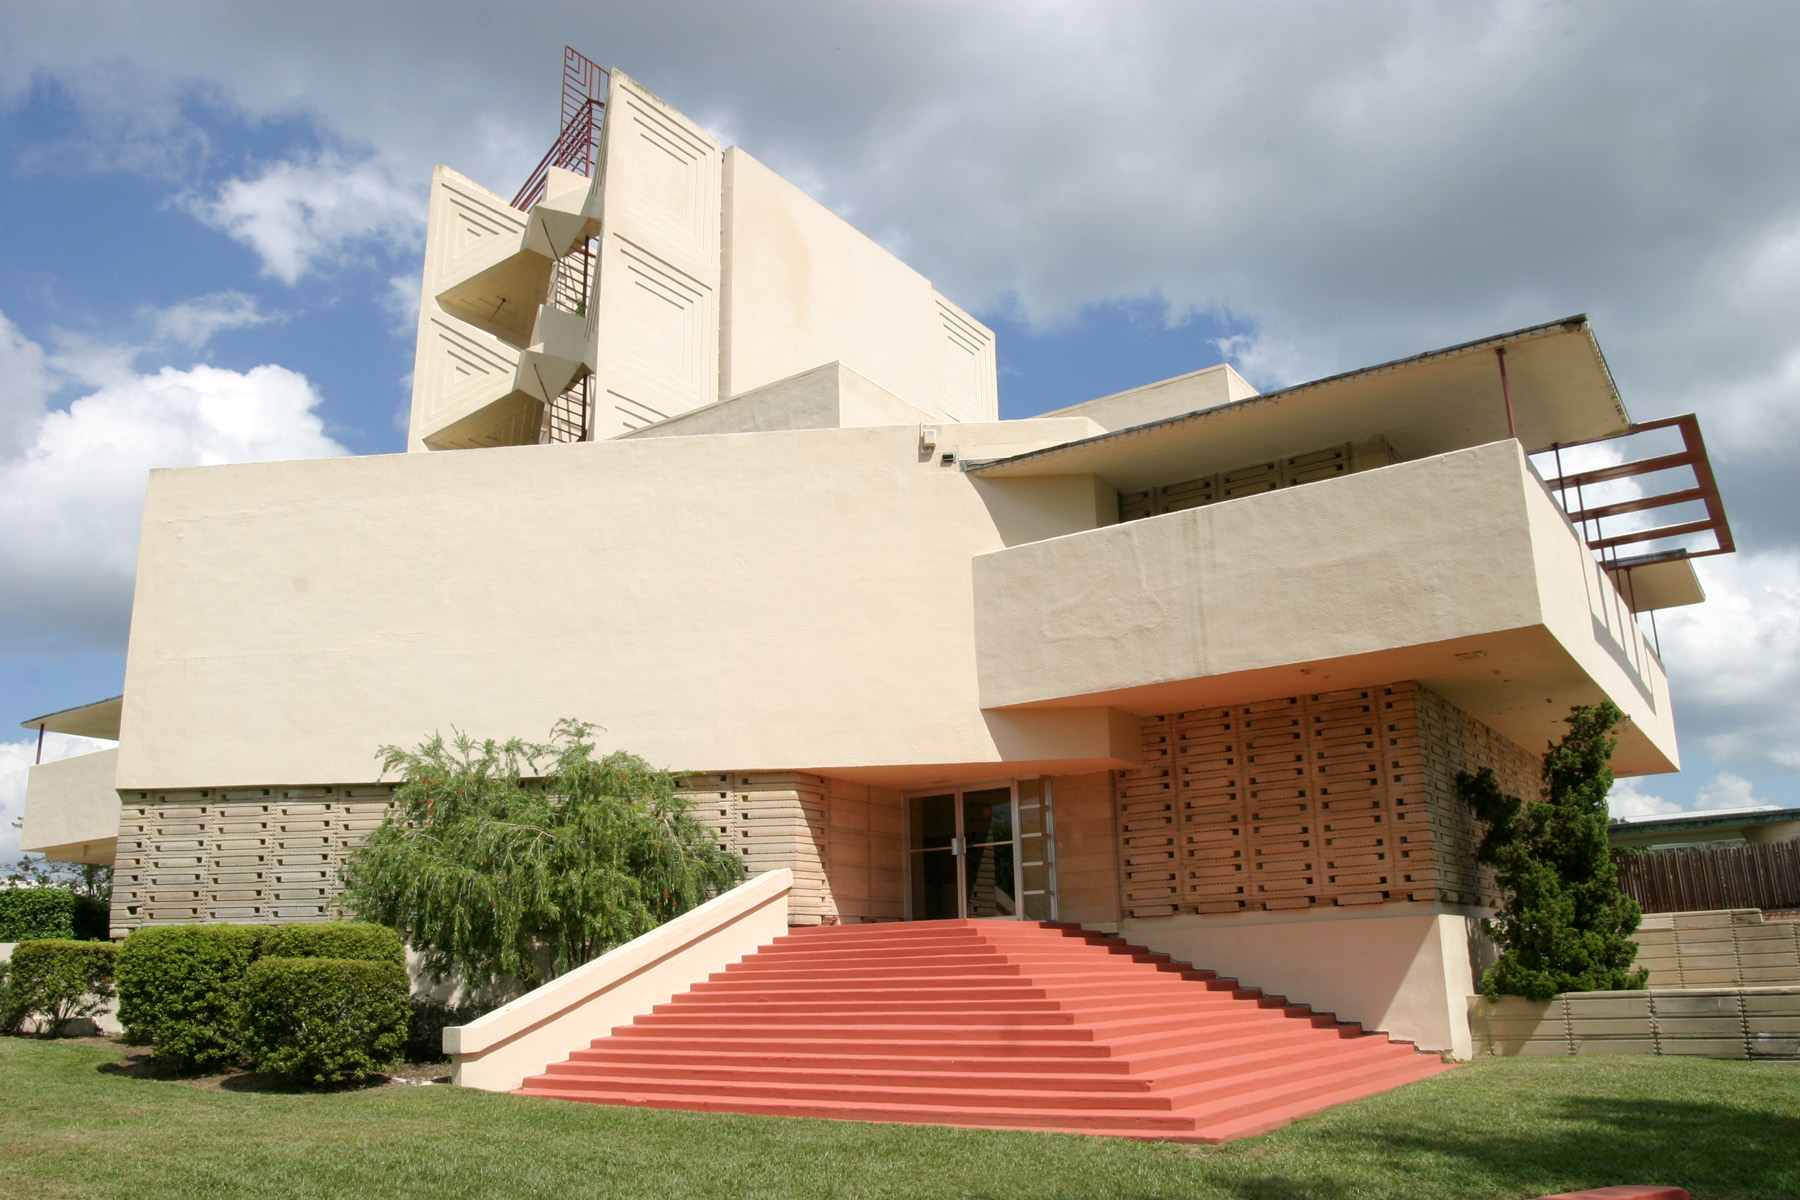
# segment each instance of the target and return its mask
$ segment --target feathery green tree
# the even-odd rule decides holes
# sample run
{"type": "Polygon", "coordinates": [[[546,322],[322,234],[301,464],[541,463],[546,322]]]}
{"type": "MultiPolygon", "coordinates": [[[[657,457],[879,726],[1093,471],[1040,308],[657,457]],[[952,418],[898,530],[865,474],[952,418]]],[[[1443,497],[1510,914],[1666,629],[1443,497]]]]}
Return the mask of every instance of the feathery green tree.
{"type": "Polygon", "coordinates": [[[742,858],[717,844],[711,831],[693,818],[670,773],[622,751],[595,758],[591,724],[558,721],[549,743],[475,741],[459,732],[448,744],[440,735],[411,751],[388,745],[379,751],[386,770],[401,773],[394,811],[350,856],[344,872],[346,906],[361,919],[395,927],[439,978],[456,972],[469,987],[535,987],[651,929],[745,878],[742,858]]]}
{"type": "Polygon", "coordinates": [[[1609,849],[1607,796],[1614,778],[1608,763],[1617,740],[1609,736],[1624,716],[1609,700],[1596,706],[1575,706],[1566,720],[1570,732],[1543,757],[1541,799],[1529,804],[1501,791],[1490,768],[1457,775],[1458,793],[1488,828],[1477,857],[1492,866],[1508,900],[1488,930],[1502,950],[1498,961],[1484,973],[1481,991],[1492,1000],[1505,993],[1545,1001],[1562,992],[1635,989],[1645,986],[1647,971],[1631,969],[1638,949],[1631,937],[1642,917],[1640,906],[1622,892],[1609,849]]]}

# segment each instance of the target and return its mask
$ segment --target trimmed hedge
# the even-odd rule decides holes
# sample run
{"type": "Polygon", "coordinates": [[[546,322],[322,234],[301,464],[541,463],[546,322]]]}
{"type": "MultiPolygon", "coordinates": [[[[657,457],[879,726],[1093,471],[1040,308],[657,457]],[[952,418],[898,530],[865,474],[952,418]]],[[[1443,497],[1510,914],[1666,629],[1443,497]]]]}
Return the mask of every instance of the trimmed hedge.
{"type": "Polygon", "coordinates": [[[125,940],[118,957],[117,980],[120,1002],[119,1018],[129,1043],[153,1045],[151,1059],[161,1067],[187,1071],[235,1065],[240,1056],[244,978],[252,962],[256,960],[265,931],[261,927],[213,924],[145,927],[133,931],[125,940]]]}
{"type": "Polygon", "coordinates": [[[110,909],[106,902],[93,897],[79,896],[63,888],[51,887],[26,887],[22,888],[0,888],[0,942],[22,942],[34,940],[105,940],[109,937],[110,909]]]}
{"type": "Polygon", "coordinates": [[[359,1079],[387,1068],[400,1056],[407,1039],[409,1016],[409,981],[404,967],[394,962],[328,958],[265,957],[250,965],[245,981],[245,1051],[253,1071],[288,1082],[321,1085],[359,1079]]]}
{"type": "Polygon", "coordinates": [[[333,921],[321,923],[299,923],[273,927],[266,930],[261,949],[261,957],[302,958],[324,958],[387,962],[405,966],[405,949],[399,934],[392,927],[366,922],[333,921]]]}
{"type": "Polygon", "coordinates": [[[13,951],[0,1025],[15,1030],[27,1019],[37,1019],[45,1032],[56,1035],[69,1020],[99,1016],[114,997],[114,970],[119,948],[110,943],[64,939],[47,939],[22,942],[13,951]]]}
{"type": "MultiPolygon", "coordinates": [[[[395,930],[369,922],[331,922],[266,926],[216,924],[144,927],[126,937],[119,959],[120,1020],[132,1044],[152,1044],[152,1060],[162,1067],[183,1071],[230,1068],[244,1058],[249,1026],[263,1019],[253,1009],[246,983],[253,964],[264,959],[286,961],[364,961],[398,970],[405,981],[404,946],[395,930]]],[[[408,989],[401,987],[403,1014],[408,989]]]]}

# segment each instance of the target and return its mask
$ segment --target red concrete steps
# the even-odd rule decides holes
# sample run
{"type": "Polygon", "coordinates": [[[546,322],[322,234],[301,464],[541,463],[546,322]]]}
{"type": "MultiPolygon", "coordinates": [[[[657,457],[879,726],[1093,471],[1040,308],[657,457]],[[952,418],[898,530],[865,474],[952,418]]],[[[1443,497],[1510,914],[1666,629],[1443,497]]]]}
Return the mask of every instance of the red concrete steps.
{"type": "Polygon", "coordinates": [[[1307,1008],[1107,936],[1066,926],[1013,922],[962,921],[797,930],[526,1081],[521,1093],[608,1104],[1208,1141],[1241,1136],[1448,1069],[1437,1059],[1307,1008]]]}

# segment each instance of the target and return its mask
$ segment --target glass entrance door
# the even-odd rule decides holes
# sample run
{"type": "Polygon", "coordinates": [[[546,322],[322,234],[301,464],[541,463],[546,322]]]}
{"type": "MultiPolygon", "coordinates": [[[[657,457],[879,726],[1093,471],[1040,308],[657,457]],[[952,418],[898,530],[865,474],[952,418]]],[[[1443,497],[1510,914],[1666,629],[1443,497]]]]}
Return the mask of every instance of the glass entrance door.
{"type": "Polygon", "coordinates": [[[1021,913],[1018,890],[1017,804],[1011,784],[954,790],[908,797],[911,919],[942,919],[962,917],[1017,918],[1021,913]]]}

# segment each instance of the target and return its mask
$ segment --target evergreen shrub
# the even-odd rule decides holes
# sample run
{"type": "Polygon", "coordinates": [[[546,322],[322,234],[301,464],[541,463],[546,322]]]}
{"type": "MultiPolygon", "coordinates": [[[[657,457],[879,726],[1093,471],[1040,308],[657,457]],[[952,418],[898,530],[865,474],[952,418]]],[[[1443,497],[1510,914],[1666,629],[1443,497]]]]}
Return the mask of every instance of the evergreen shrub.
{"type": "Polygon", "coordinates": [[[53,887],[14,887],[0,889],[0,942],[21,942],[44,939],[72,939],[76,936],[75,921],[77,898],[73,892],[53,887]]]}
{"type": "Polygon", "coordinates": [[[10,972],[10,962],[0,962],[0,1034],[11,1034],[16,1032],[17,1024],[9,1020],[8,989],[8,980],[10,972]]]}
{"type": "Polygon", "coordinates": [[[446,1027],[466,1025],[489,1011],[486,1006],[475,1004],[453,1005],[425,996],[416,996],[411,999],[409,1027],[404,1056],[406,1061],[412,1063],[435,1063],[449,1060],[442,1047],[442,1033],[446,1027]]]}
{"type": "Polygon", "coordinates": [[[19,1028],[25,1020],[37,1020],[44,1032],[57,1035],[70,1020],[100,1016],[114,997],[114,967],[119,948],[108,942],[48,939],[22,942],[14,949],[0,1017],[0,1024],[10,1031],[19,1028]]]}
{"type": "Polygon", "coordinates": [[[211,924],[137,928],[126,938],[118,956],[117,981],[120,1003],[119,1017],[129,1043],[153,1045],[151,1060],[163,1068],[187,1071],[234,1066],[240,1056],[244,982],[249,966],[257,959],[265,930],[254,926],[211,924]]]}
{"type": "Polygon", "coordinates": [[[1488,929],[1501,951],[1497,962],[1484,973],[1480,990],[1491,1000],[1504,993],[1543,1001],[1565,992],[1639,989],[1645,986],[1648,971],[1632,968],[1638,948],[1632,937],[1641,920],[1641,907],[1621,890],[1608,842],[1608,793],[1614,778],[1608,763],[1617,741],[1609,735],[1624,716],[1609,700],[1598,705],[1573,707],[1566,721],[1570,732],[1543,757],[1541,797],[1530,803],[1502,792],[1491,768],[1457,775],[1458,792],[1487,829],[1477,857],[1493,867],[1507,900],[1488,929]]]}
{"type": "Polygon", "coordinates": [[[404,967],[393,962],[346,959],[266,957],[251,964],[245,978],[245,1052],[253,1071],[291,1083],[321,1085],[356,1080],[384,1069],[398,1059],[407,1041],[410,1011],[408,978],[404,967]]]}
{"type": "Polygon", "coordinates": [[[327,958],[390,962],[405,966],[405,949],[399,935],[393,928],[371,922],[331,921],[320,923],[298,923],[267,928],[262,943],[260,956],[288,958],[327,958]]]}

